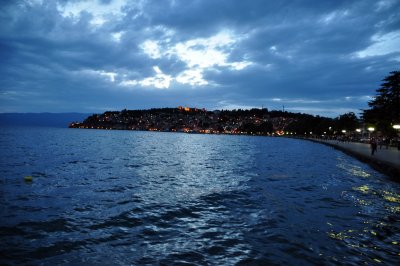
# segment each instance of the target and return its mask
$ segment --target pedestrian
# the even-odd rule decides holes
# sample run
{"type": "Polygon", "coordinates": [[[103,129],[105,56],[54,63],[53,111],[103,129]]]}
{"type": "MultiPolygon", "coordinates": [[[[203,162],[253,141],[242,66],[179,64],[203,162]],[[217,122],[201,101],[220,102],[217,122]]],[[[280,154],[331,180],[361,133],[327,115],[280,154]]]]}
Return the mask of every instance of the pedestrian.
{"type": "Polygon", "coordinates": [[[390,138],[386,138],[385,141],[385,146],[387,150],[391,141],[390,138]]]}
{"type": "Polygon", "coordinates": [[[371,150],[371,155],[375,155],[374,154],[377,150],[377,142],[375,138],[372,138],[370,142],[371,150]]]}

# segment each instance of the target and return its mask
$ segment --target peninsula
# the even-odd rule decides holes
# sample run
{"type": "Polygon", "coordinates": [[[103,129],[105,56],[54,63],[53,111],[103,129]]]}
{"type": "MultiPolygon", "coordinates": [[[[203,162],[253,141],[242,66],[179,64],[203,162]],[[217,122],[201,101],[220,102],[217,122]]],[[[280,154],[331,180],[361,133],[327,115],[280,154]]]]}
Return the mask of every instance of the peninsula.
{"type": "MultiPolygon", "coordinates": [[[[305,114],[285,112],[283,111],[269,111],[265,108],[260,109],[242,110],[220,110],[208,111],[204,109],[178,106],[177,108],[166,108],[143,110],[134,110],[108,111],[101,114],[94,114],[88,117],[82,122],[74,122],[69,125],[70,128],[103,129],[153,131],[194,133],[213,134],[237,134],[260,135],[295,135],[299,134],[303,135],[318,134],[332,134],[340,132],[339,128],[343,127],[343,119],[339,118],[335,119],[305,114]]],[[[358,119],[354,116],[354,123],[358,119]]]]}

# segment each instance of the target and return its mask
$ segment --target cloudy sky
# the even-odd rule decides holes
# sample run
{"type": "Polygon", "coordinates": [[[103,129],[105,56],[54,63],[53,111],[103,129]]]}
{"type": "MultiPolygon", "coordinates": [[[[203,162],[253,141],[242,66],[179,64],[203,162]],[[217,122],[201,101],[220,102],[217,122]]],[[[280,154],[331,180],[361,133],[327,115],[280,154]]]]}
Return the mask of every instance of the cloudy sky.
{"type": "Polygon", "coordinates": [[[281,109],[333,117],[351,111],[359,114],[359,109],[365,108],[384,77],[400,67],[400,0],[328,0],[324,1],[298,0],[277,1],[255,0],[59,0],[2,0],[0,4],[0,112],[73,112],[96,113],[112,110],[188,106],[216,109],[258,108],[281,109]]]}

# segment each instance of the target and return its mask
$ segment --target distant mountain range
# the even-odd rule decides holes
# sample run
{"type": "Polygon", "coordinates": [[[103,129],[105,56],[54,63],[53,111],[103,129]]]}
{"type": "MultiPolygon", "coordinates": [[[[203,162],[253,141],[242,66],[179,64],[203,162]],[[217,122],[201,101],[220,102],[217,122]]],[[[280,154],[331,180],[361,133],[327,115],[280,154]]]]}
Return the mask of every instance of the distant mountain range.
{"type": "Polygon", "coordinates": [[[71,122],[82,121],[86,118],[92,114],[78,113],[0,113],[0,126],[32,126],[55,127],[63,127],[67,128],[71,122]]]}

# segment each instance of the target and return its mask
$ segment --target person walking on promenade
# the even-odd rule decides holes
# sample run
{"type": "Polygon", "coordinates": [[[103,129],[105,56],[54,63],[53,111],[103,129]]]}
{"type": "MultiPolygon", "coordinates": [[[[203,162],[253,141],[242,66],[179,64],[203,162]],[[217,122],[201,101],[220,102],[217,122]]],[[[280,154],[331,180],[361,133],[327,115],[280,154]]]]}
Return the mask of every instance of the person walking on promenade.
{"type": "Polygon", "coordinates": [[[375,155],[374,154],[377,150],[377,142],[375,138],[372,138],[370,141],[371,151],[371,155],[375,155]]]}

